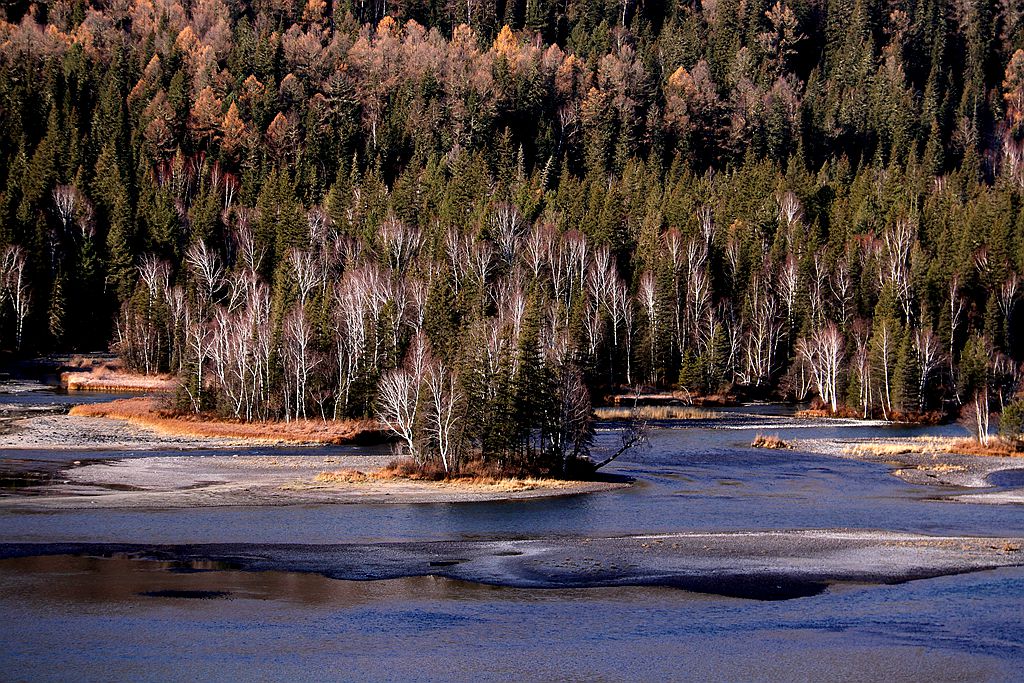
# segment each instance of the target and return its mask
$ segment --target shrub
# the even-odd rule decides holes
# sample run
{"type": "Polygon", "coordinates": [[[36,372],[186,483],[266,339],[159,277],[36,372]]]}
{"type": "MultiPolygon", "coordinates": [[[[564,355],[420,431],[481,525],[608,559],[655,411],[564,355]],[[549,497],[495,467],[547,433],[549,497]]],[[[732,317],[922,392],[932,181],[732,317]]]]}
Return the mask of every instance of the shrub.
{"type": "Polygon", "coordinates": [[[769,435],[757,434],[750,445],[755,448],[776,449],[792,449],[791,444],[774,435],[769,435]]]}

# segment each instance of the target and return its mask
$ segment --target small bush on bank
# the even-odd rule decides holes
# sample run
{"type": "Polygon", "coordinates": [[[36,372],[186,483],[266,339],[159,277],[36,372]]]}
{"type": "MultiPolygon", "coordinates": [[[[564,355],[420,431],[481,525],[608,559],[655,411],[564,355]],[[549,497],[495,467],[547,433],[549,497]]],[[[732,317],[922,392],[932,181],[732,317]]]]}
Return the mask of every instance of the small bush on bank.
{"type": "Polygon", "coordinates": [[[782,439],[776,435],[769,435],[757,434],[750,445],[755,448],[774,449],[792,449],[792,445],[782,439]]]}

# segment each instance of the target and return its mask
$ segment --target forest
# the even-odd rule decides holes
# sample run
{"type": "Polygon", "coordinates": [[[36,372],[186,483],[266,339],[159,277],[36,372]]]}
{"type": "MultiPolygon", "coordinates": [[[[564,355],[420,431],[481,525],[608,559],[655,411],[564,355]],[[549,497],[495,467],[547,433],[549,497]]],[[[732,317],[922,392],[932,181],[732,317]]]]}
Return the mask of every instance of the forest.
{"type": "Polygon", "coordinates": [[[566,471],[591,448],[593,403],[618,392],[673,389],[694,397],[721,395],[817,402],[825,412],[888,419],[964,415],[986,441],[991,413],[1018,415],[1023,342],[1024,205],[1024,7],[1012,0],[392,0],[63,0],[13,1],[0,28],[0,340],[11,355],[112,349],[137,371],[180,375],[179,410],[248,420],[379,417],[413,456],[455,469],[472,456],[566,471]]]}

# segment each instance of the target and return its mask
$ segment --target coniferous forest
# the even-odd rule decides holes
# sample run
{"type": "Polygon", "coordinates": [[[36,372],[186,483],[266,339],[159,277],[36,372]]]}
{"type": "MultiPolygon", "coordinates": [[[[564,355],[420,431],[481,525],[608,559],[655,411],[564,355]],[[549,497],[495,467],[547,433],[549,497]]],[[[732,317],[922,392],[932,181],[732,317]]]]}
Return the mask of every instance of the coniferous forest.
{"type": "Polygon", "coordinates": [[[0,33],[0,256],[2,346],[18,354],[111,349],[138,371],[180,373],[179,409],[249,420],[380,416],[413,454],[454,467],[471,452],[523,461],[542,457],[564,467],[590,447],[592,401],[634,387],[817,401],[828,412],[887,418],[932,413],[968,415],[985,438],[989,416],[1014,402],[1024,349],[1024,7],[1011,0],[617,0],[392,0],[193,0],[7,2],[0,33]]]}

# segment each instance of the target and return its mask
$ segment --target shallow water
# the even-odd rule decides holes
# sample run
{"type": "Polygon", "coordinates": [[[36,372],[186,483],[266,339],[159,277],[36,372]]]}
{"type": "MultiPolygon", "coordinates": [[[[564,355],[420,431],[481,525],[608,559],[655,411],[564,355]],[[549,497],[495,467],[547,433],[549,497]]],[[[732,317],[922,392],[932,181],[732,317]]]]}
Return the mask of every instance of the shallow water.
{"type": "MultiPolygon", "coordinates": [[[[610,473],[633,477],[638,483],[627,489],[592,495],[513,502],[407,505],[298,506],[265,508],[201,508],[170,510],[83,510],[29,514],[0,511],[0,541],[74,541],[158,543],[322,543],[566,535],[617,535],[651,532],[842,528],[880,529],[933,534],[1024,535],[1024,516],[1018,506],[955,504],[931,498],[959,490],[909,485],[892,476],[888,466],[815,454],[749,448],[752,436],[773,423],[762,416],[746,415],[729,423],[730,429],[656,426],[651,430],[650,448],[628,453],[606,469],[610,473]]],[[[771,430],[785,438],[820,438],[846,434],[862,437],[880,434],[934,433],[953,428],[859,427],[829,425],[771,430]]],[[[360,452],[355,446],[309,449],[244,449],[237,452],[287,454],[360,452]]],[[[88,457],[148,457],[171,454],[182,455],[182,451],[93,452],[88,457]]],[[[84,457],[80,452],[20,453],[19,457],[65,461],[84,457]]],[[[613,444],[616,434],[603,430],[601,440],[613,444]]],[[[194,458],[214,452],[194,451],[194,458]]]]}
{"type": "Polygon", "coordinates": [[[819,596],[781,602],[761,602],[697,595],[666,588],[527,590],[489,587],[429,577],[371,582],[337,581],[309,575],[216,571],[183,574],[155,563],[79,558],[46,558],[0,562],[0,601],[6,633],[0,637],[6,671],[31,672],[31,680],[64,680],[72,670],[77,680],[127,679],[144,681],[207,680],[241,677],[254,680],[681,680],[852,680],[1007,681],[1019,679],[1024,646],[1019,599],[1024,592],[1024,570],[1003,570],[882,587],[838,586],[819,596]]]}
{"type": "Polygon", "coordinates": [[[89,403],[105,402],[118,399],[138,397],[138,393],[75,391],[71,392],[26,380],[0,380],[0,409],[37,409],[41,407],[50,407],[54,408],[89,403]]]}
{"type": "MultiPolygon", "coordinates": [[[[662,588],[559,590],[500,589],[431,578],[361,583],[274,572],[188,571],[152,562],[71,558],[0,560],[0,663],[6,671],[32,671],[27,679],[103,679],[111,677],[158,680],[248,676],[267,681],[285,678],[402,679],[497,678],[642,680],[688,678],[791,680],[852,679],[1013,680],[1024,662],[1024,570],[1001,570],[879,587],[833,587],[820,596],[770,603],[698,595],[662,588]]],[[[757,431],[792,438],[960,433],[960,428],[857,427],[835,421],[794,422],[783,408],[724,410],[723,419],[654,424],[650,448],[625,455],[608,470],[638,480],[632,488],[599,494],[516,502],[427,505],[366,505],[0,513],[0,542],[249,543],[335,543],[434,539],[606,536],[650,532],[836,528],[882,529],[935,534],[1024,536],[1024,508],[934,501],[936,495],[959,491],[909,485],[892,476],[887,466],[813,454],[748,448],[757,431]]],[[[0,452],[0,460],[18,457],[59,464],[82,458],[84,453],[0,452]]],[[[89,457],[149,457],[167,452],[92,452],[89,457]]],[[[997,487],[1020,486],[1019,475],[1006,472],[989,480],[997,487]]],[[[239,449],[243,452],[311,453],[294,449],[239,449]]],[[[604,429],[599,438],[610,448],[617,436],[604,429]]]]}

